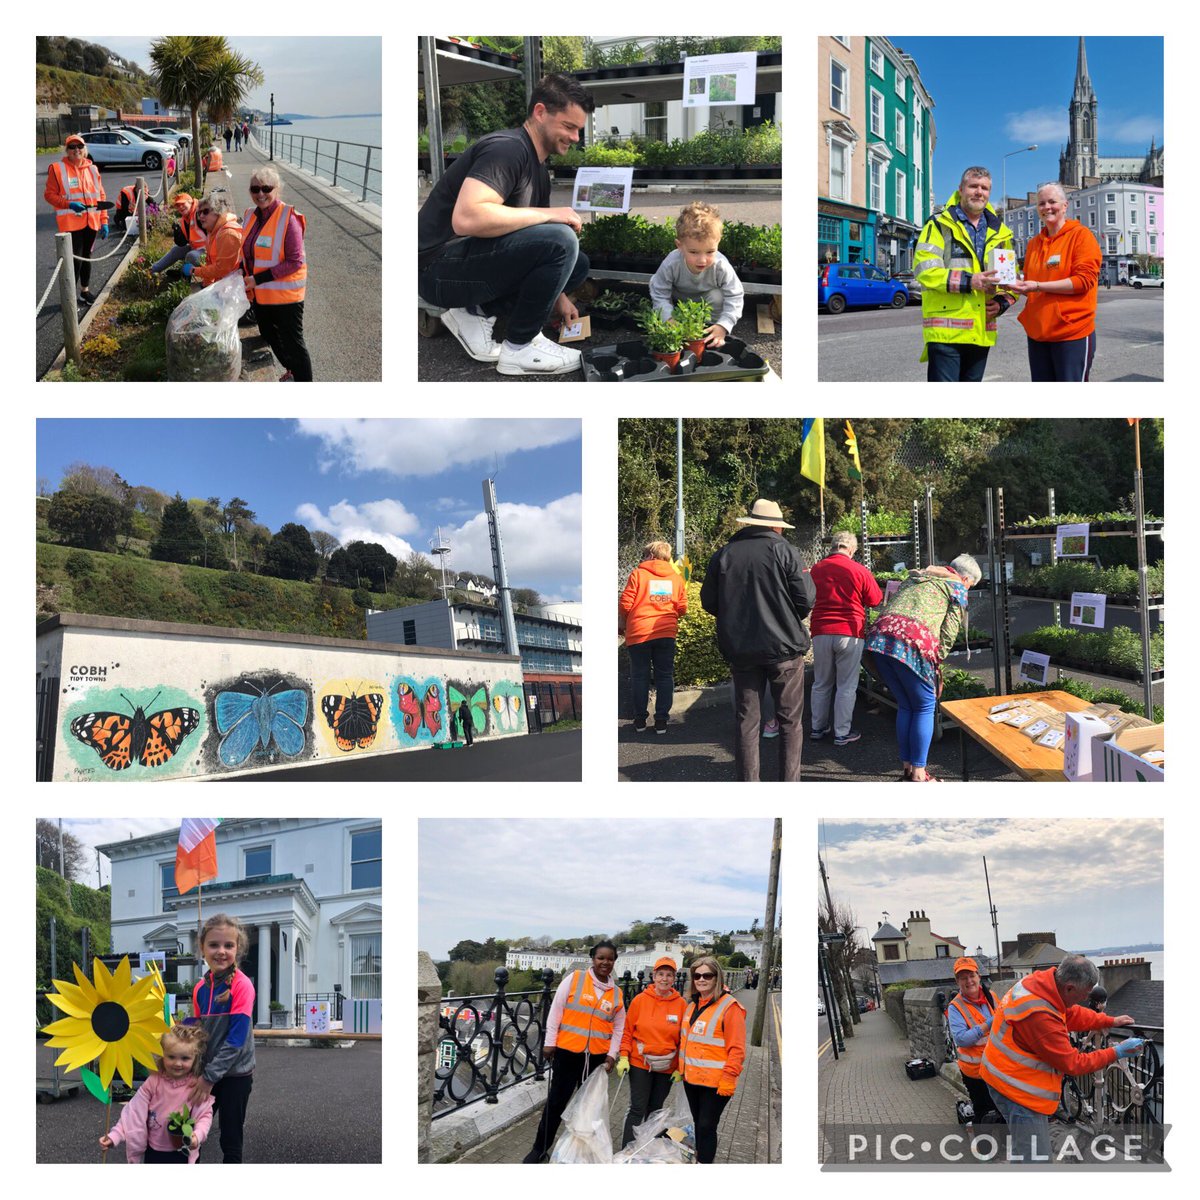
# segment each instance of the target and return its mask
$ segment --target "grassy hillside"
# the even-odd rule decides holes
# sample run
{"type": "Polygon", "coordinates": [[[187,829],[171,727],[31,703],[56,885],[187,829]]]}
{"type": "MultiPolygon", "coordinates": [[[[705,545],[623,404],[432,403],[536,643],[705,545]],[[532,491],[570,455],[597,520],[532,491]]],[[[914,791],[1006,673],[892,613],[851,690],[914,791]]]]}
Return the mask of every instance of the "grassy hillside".
{"type": "Polygon", "coordinates": [[[111,79],[39,63],[37,67],[36,91],[38,103],[55,104],[96,104],[113,111],[140,112],[142,96],[146,94],[144,84],[133,81],[111,79]]]}
{"type": "MultiPolygon", "coordinates": [[[[354,605],[350,589],[148,560],[131,556],[85,551],[39,542],[37,546],[37,620],[65,611],[174,622],[352,638],[365,638],[364,611],[354,605]],[[90,563],[90,571],[82,569],[85,559],[90,563]]],[[[397,607],[398,597],[371,594],[372,608],[397,607]]]]}

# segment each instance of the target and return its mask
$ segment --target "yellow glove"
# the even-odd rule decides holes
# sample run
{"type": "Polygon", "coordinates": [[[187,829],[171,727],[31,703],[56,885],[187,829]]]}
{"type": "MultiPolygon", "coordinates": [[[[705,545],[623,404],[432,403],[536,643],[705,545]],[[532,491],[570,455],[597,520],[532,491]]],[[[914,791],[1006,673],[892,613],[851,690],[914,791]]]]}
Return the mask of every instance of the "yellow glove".
{"type": "Polygon", "coordinates": [[[627,1073],[630,1068],[630,1063],[627,1055],[621,1055],[616,1064],[615,1071],[619,1079],[627,1073]]]}
{"type": "Polygon", "coordinates": [[[670,1079],[672,1083],[682,1081],[682,1073],[679,1069],[671,1073],[670,1079]]]}
{"type": "Polygon", "coordinates": [[[723,1074],[717,1086],[717,1095],[724,1097],[729,1097],[734,1094],[736,1087],[736,1079],[723,1074]]]}

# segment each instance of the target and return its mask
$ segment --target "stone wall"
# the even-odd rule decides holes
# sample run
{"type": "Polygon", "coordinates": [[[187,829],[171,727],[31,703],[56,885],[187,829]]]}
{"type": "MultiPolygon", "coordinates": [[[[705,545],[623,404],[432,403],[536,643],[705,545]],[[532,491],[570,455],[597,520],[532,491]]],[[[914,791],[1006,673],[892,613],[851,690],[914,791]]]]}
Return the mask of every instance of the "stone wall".
{"type": "Polygon", "coordinates": [[[946,1041],[944,1012],[945,1006],[954,995],[954,989],[934,988],[913,988],[903,993],[905,1014],[905,1025],[912,1057],[930,1060],[939,1066],[951,1058],[946,1041]]]}
{"type": "Polygon", "coordinates": [[[888,1014],[903,1034],[907,1037],[907,1027],[905,1011],[905,997],[908,993],[904,991],[892,991],[884,988],[884,1004],[888,1014]]]}
{"type": "Polygon", "coordinates": [[[435,1081],[436,1054],[439,1038],[439,1016],[441,984],[434,964],[428,952],[418,951],[417,1016],[418,1045],[418,1162],[430,1162],[430,1132],[435,1081]]]}

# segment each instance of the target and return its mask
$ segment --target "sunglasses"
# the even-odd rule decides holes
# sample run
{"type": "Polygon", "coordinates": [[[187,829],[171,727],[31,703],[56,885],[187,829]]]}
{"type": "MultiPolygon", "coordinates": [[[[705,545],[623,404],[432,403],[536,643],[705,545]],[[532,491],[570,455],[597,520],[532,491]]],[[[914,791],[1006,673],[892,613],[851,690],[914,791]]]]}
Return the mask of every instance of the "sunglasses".
{"type": "Polygon", "coordinates": [[[693,979],[698,980],[708,980],[716,978],[715,972],[697,972],[693,974],[693,979]]]}
{"type": "Polygon", "coordinates": [[[207,209],[208,210],[203,209],[197,211],[197,216],[200,217],[211,215],[213,210],[207,209]]]}
{"type": "Polygon", "coordinates": [[[274,190],[274,185],[250,185],[249,190],[251,194],[269,193],[274,190]]]}

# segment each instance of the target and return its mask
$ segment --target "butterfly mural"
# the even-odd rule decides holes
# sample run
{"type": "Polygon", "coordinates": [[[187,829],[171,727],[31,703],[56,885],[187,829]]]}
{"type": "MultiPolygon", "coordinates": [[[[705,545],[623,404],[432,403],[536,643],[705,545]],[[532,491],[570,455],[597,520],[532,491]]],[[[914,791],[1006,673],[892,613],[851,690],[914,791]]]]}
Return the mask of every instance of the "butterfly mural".
{"type": "Polygon", "coordinates": [[[95,750],[105,766],[114,771],[126,770],[136,762],[147,768],[158,768],[169,762],[185,739],[198,728],[200,715],[197,709],[186,707],[168,707],[147,716],[145,709],[154,707],[160,692],[146,706],[136,705],[122,694],[121,698],[130,708],[132,715],[106,711],[91,711],[74,719],[70,726],[71,734],[83,744],[95,750]]]}
{"type": "Polygon", "coordinates": [[[374,742],[384,701],[383,695],[378,693],[367,693],[361,696],[352,691],[349,697],[341,694],[326,694],[321,701],[322,714],[333,733],[338,749],[348,752],[356,748],[366,749],[374,742]]]}
{"type": "Polygon", "coordinates": [[[493,686],[491,700],[494,720],[499,732],[517,732],[525,727],[524,712],[525,700],[521,686],[507,681],[498,681],[493,686]]]}
{"type": "Polygon", "coordinates": [[[396,701],[400,712],[403,735],[412,741],[437,739],[443,732],[444,707],[442,682],[434,677],[420,682],[410,677],[399,677],[396,683],[396,701]]]}
{"type": "Polygon", "coordinates": [[[486,685],[458,680],[447,680],[447,692],[450,706],[457,714],[462,703],[466,701],[470,712],[474,734],[479,737],[487,733],[488,725],[489,695],[486,685]]]}
{"type": "Polygon", "coordinates": [[[304,748],[306,739],[304,727],[309,713],[307,692],[298,688],[275,691],[285,680],[279,679],[269,688],[261,688],[249,680],[241,680],[237,689],[220,691],[213,702],[216,729],[222,736],[218,750],[220,761],[226,767],[239,767],[257,750],[267,757],[272,741],[281,755],[296,757],[304,748]],[[254,688],[254,693],[243,691],[243,687],[254,688]]]}

